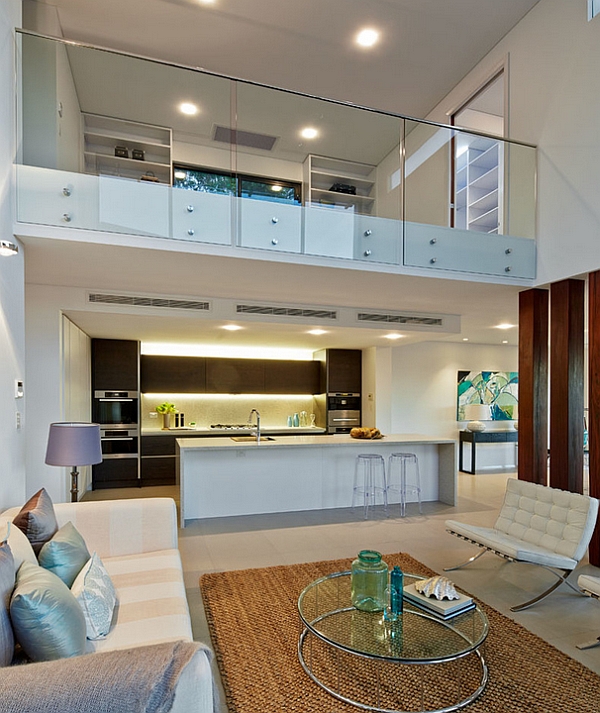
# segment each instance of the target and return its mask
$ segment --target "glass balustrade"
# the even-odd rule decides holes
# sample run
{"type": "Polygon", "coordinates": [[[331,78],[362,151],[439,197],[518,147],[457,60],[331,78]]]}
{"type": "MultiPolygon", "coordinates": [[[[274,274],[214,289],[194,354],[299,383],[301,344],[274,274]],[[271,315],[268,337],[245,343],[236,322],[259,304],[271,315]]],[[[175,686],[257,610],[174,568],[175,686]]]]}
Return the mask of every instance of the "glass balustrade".
{"type": "Polygon", "coordinates": [[[19,59],[19,148],[17,160],[17,218],[19,222],[146,236],[222,246],[233,251],[260,250],[392,265],[533,277],[535,266],[535,148],[519,143],[223,77],[214,74],[21,32],[17,44],[19,59]]]}

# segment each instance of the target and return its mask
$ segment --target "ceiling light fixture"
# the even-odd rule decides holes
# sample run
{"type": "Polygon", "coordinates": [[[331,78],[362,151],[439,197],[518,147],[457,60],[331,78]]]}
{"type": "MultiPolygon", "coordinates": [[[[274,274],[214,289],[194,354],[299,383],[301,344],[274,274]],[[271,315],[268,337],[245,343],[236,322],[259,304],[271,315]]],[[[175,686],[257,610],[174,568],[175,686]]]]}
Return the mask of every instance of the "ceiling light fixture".
{"type": "Polygon", "coordinates": [[[198,113],[198,108],[195,104],[188,102],[184,102],[179,105],[180,111],[184,114],[192,116],[198,113]]]}
{"type": "Polygon", "coordinates": [[[504,340],[503,339],[502,344],[508,344],[508,340],[504,340]]]}
{"type": "Polygon", "coordinates": [[[316,329],[309,330],[307,333],[313,335],[319,336],[328,333],[327,330],[321,329],[316,328],[316,329]]]}
{"type": "Polygon", "coordinates": [[[517,325],[509,323],[502,323],[498,325],[497,324],[495,328],[499,329],[504,330],[510,329],[516,327],[517,325]]]}
{"type": "Polygon", "coordinates": [[[18,252],[18,247],[16,244],[9,241],[1,240],[0,243],[0,256],[15,256],[18,252]]]}
{"type": "Polygon", "coordinates": [[[396,340],[404,337],[404,335],[396,333],[392,333],[384,335],[383,335],[385,339],[396,340]]]}
{"type": "Polygon", "coordinates": [[[243,327],[239,325],[233,324],[226,324],[228,325],[223,325],[222,328],[223,329],[230,331],[237,331],[243,329],[243,327]]]}
{"type": "Polygon", "coordinates": [[[312,127],[305,127],[305,128],[301,130],[300,134],[302,138],[309,139],[313,139],[317,137],[318,135],[318,130],[312,127]]]}
{"type": "Polygon", "coordinates": [[[465,342],[469,341],[469,338],[463,338],[464,343],[465,342]]]}
{"type": "Polygon", "coordinates": [[[372,28],[365,28],[359,32],[356,36],[356,42],[359,46],[367,48],[373,47],[379,40],[380,36],[380,32],[372,28]]]}

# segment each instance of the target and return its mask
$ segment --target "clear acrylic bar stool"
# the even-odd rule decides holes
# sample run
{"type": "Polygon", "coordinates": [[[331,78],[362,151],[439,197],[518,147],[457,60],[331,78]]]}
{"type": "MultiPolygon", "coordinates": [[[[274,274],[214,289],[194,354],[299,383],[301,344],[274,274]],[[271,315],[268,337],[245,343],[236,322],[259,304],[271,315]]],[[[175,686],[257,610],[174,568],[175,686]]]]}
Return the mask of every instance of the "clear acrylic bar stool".
{"type": "Polygon", "coordinates": [[[418,459],[416,455],[412,453],[393,453],[389,456],[388,465],[388,483],[387,487],[388,493],[397,491],[400,495],[400,516],[405,518],[406,504],[406,498],[408,493],[416,493],[419,505],[419,513],[422,514],[421,491],[420,475],[418,459]],[[407,466],[414,466],[413,472],[415,480],[412,482],[407,482],[407,466]]]}
{"type": "Polygon", "coordinates": [[[387,494],[388,490],[386,478],[385,463],[383,456],[376,454],[359,454],[356,458],[354,480],[352,507],[356,506],[358,498],[362,496],[364,512],[364,519],[368,518],[369,507],[376,504],[377,495],[380,493],[382,497],[386,518],[388,515],[388,503],[387,494]]]}

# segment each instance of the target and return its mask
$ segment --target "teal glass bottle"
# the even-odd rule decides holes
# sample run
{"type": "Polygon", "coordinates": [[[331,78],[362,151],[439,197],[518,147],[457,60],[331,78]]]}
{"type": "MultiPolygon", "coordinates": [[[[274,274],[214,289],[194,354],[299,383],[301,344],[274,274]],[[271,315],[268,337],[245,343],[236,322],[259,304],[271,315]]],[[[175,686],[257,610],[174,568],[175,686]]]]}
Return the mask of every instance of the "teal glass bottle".
{"type": "Polygon", "coordinates": [[[351,568],[351,600],[354,607],[360,610],[370,612],[383,611],[386,606],[386,593],[388,578],[388,568],[380,553],[372,550],[362,550],[353,562],[351,568]]]}

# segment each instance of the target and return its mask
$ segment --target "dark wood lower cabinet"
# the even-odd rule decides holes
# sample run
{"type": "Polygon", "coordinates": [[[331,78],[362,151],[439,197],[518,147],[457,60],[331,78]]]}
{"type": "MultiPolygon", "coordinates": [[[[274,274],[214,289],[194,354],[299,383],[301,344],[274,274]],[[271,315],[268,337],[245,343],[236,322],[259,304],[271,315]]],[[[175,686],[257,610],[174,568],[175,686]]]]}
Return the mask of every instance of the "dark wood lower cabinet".
{"type": "Polygon", "coordinates": [[[99,464],[92,466],[92,490],[111,488],[132,487],[136,487],[141,484],[138,478],[138,458],[120,458],[118,459],[105,459],[99,464]]]}
{"type": "Polygon", "coordinates": [[[176,482],[176,456],[156,456],[154,457],[142,457],[141,462],[141,482],[142,486],[159,485],[174,485],[176,482]]]}

